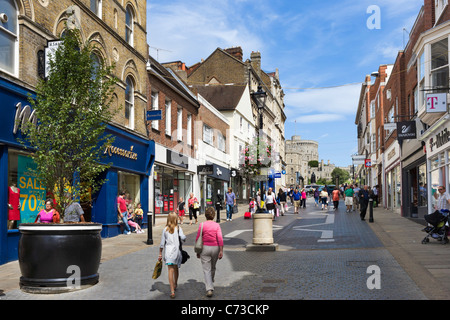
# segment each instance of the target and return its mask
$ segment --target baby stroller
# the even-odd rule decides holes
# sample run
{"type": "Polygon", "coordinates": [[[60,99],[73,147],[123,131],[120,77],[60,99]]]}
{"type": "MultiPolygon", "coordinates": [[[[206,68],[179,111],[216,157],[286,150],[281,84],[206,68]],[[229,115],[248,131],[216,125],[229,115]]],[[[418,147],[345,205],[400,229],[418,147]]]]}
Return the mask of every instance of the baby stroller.
{"type": "Polygon", "coordinates": [[[426,232],[427,236],[422,240],[422,244],[428,243],[430,237],[439,241],[443,244],[450,242],[447,236],[448,226],[447,227],[448,216],[450,211],[446,209],[441,210],[436,210],[433,214],[425,215],[425,219],[430,225],[423,229],[422,231],[426,232]]]}

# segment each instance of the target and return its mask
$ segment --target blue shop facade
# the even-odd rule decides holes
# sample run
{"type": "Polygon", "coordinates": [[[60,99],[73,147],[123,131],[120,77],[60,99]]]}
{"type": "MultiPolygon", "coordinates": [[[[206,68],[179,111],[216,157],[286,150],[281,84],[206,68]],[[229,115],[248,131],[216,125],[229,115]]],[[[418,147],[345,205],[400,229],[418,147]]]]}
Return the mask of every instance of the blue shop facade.
{"type": "MultiPolygon", "coordinates": [[[[0,79],[0,219],[0,265],[18,259],[18,245],[20,237],[20,233],[17,227],[22,223],[33,223],[39,211],[43,208],[47,193],[45,186],[41,186],[36,178],[27,173],[27,168],[34,165],[29,153],[18,141],[21,135],[19,124],[36,123],[36,119],[28,102],[29,96],[33,97],[34,93],[25,88],[5,79],[0,79]],[[17,208],[16,200],[19,199],[19,218],[15,212],[12,216],[9,209],[12,203],[17,208]]],[[[105,132],[115,138],[112,146],[104,150],[105,162],[112,165],[100,178],[106,178],[106,182],[96,194],[91,194],[91,200],[82,204],[86,220],[103,224],[102,237],[113,237],[121,234],[121,227],[118,222],[117,211],[117,198],[119,191],[124,190],[127,195],[127,201],[134,206],[140,203],[144,213],[144,224],[147,224],[147,213],[149,209],[149,177],[155,157],[155,142],[132,132],[109,124],[105,132]]]]}

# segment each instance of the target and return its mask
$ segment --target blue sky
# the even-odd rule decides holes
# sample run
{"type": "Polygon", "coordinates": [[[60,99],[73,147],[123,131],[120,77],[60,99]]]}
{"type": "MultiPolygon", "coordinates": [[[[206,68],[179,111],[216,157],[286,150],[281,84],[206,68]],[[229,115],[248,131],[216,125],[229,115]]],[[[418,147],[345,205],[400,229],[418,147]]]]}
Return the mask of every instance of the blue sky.
{"type": "Polygon", "coordinates": [[[242,47],[245,60],[249,58],[252,51],[261,51],[262,69],[268,73],[279,69],[280,80],[285,92],[285,111],[287,118],[285,125],[285,137],[290,140],[293,135],[299,135],[306,140],[316,140],[319,144],[319,160],[329,160],[339,166],[351,165],[351,155],[357,152],[357,141],[355,119],[361,86],[366,74],[376,71],[381,64],[393,64],[399,50],[403,49],[408,40],[408,35],[423,4],[423,0],[296,1],[290,0],[147,0],[147,26],[150,54],[161,62],[181,60],[189,66],[206,58],[217,48],[242,47]],[[367,9],[371,6],[377,6],[380,10],[379,21],[372,20],[374,11],[367,9]],[[367,20],[380,23],[378,29],[368,29],[367,20]]]}

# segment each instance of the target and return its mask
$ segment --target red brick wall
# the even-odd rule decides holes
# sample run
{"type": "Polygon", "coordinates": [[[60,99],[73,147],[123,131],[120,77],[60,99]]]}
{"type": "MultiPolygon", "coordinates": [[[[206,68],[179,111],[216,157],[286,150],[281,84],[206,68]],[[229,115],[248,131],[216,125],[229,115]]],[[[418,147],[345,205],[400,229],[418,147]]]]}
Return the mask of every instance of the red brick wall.
{"type": "Polygon", "coordinates": [[[158,130],[153,129],[149,121],[148,126],[149,138],[153,140],[157,143],[172,149],[178,146],[177,150],[182,150],[182,153],[187,156],[194,157],[193,149],[195,144],[194,135],[194,123],[197,119],[198,113],[197,108],[178,93],[153,75],[149,73],[148,78],[148,90],[147,94],[148,98],[148,103],[147,110],[151,110],[151,95],[152,91],[158,92],[158,109],[162,111],[162,120],[160,120],[158,130]],[[171,100],[171,135],[166,135],[166,122],[165,101],[167,100],[171,100]],[[183,141],[177,141],[177,111],[180,106],[183,110],[182,117],[183,141]],[[192,134],[192,141],[188,144],[186,132],[187,132],[187,115],[189,112],[192,116],[191,130],[192,134]]]}

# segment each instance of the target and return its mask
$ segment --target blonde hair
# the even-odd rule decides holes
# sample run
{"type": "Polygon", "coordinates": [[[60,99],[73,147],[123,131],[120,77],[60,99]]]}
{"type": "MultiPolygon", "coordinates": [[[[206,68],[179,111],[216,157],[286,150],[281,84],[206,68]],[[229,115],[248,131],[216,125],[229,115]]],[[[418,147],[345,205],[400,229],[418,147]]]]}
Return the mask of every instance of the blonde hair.
{"type": "Polygon", "coordinates": [[[175,230],[175,227],[177,227],[178,219],[178,217],[176,213],[174,212],[170,212],[167,217],[167,224],[166,222],[167,231],[171,234],[173,234],[175,230]]]}

